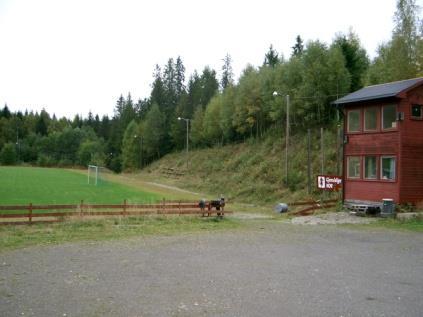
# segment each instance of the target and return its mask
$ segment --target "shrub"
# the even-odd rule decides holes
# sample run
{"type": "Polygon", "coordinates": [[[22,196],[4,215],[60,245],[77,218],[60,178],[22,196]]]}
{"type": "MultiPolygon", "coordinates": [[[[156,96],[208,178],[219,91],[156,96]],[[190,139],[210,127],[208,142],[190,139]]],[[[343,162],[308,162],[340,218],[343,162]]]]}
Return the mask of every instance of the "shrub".
{"type": "Polygon", "coordinates": [[[0,160],[1,164],[6,165],[12,165],[16,163],[17,159],[17,155],[15,147],[16,146],[12,143],[8,143],[4,145],[0,153],[0,160]]]}

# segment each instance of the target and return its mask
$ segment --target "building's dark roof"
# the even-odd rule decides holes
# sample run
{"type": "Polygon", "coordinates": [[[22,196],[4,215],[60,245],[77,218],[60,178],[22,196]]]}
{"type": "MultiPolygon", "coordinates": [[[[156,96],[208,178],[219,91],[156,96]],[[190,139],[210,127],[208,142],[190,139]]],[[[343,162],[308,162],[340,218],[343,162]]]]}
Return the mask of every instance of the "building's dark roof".
{"type": "Polygon", "coordinates": [[[402,92],[423,83],[423,77],[419,77],[421,78],[417,78],[382,84],[365,87],[359,90],[345,96],[336,100],[333,104],[345,104],[357,102],[362,101],[378,99],[391,97],[395,97],[402,92]]]}

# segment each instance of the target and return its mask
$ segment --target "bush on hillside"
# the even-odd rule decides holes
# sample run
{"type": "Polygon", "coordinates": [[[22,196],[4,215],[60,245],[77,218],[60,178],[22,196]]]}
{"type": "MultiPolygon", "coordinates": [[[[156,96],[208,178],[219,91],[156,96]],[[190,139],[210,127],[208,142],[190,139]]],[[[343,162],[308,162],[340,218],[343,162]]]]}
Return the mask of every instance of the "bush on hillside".
{"type": "Polygon", "coordinates": [[[16,163],[17,161],[17,155],[15,147],[15,144],[11,143],[8,143],[4,145],[0,153],[0,161],[2,165],[12,165],[16,163]]]}

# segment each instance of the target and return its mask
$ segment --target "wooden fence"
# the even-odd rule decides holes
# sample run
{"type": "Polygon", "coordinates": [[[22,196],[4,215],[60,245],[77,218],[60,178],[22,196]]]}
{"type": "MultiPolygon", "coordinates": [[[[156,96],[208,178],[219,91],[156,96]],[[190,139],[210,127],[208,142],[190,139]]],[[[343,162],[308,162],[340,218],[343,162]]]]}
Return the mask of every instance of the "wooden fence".
{"type": "Polygon", "coordinates": [[[332,200],[312,201],[314,200],[301,202],[295,202],[287,205],[290,206],[311,206],[300,210],[292,212],[291,214],[294,215],[304,216],[312,214],[317,209],[321,209],[335,207],[338,200],[336,199],[330,199],[332,200]]]}
{"type": "Polygon", "coordinates": [[[205,207],[201,209],[198,202],[186,201],[163,201],[159,203],[151,204],[128,204],[125,199],[124,204],[84,204],[83,201],[79,204],[75,205],[34,205],[31,203],[27,205],[20,205],[0,206],[0,225],[12,225],[57,222],[62,221],[68,218],[77,217],[81,218],[86,217],[99,217],[118,216],[123,217],[128,216],[159,215],[189,215],[210,216],[215,215],[223,217],[225,213],[232,213],[229,211],[225,211],[223,207],[219,210],[213,209],[210,202],[206,202],[205,207]]]}

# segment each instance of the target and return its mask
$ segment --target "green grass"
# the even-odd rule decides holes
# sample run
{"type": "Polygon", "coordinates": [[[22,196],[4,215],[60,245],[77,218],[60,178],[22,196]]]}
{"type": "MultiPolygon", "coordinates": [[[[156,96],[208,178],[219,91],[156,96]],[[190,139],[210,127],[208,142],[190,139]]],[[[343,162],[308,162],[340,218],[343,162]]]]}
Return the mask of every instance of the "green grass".
{"type": "MultiPolygon", "coordinates": [[[[321,198],[322,192],[316,189],[315,180],[321,169],[320,134],[317,130],[313,130],[311,151],[312,193],[307,194],[307,135],[298,133],[292,136],[289,151],[289,167],[288,186],[285,185],[285,141],[281,136],[281,131],[275,128],[262,137],[257,139],[251,138],[242,143],[199,149],[190,150],[189,168],[186,169],[186,154],[182,151],[169,154],[145,168],[139,176],[143,178],[153,178],[161,182],[196,192],[206,193],[215,198],[222,194],[231,202],[239,202],[271,207],[278,202],[290,202],[321,198]],[[161,170],[170,167],[185,172],[183,176],[176,178],[166,177],[161,170]]],[[[325,173],[336,175],[336,134],[332,131],[325,131],[325,173]]],[[[337,193],[325,193],[326,198],[337,198],[337,193]]]]}
{"type": "Polygon", "coordinates": [[[87,176],[82,173],[79,173],[68,170],[53,168],[15,167],[0,167],[0,205],[32,204],[77,204],[82,200],[86,203],[103,203],[107,204],[118,203],[122,203],[125,198],[130,203],[145,203],[158,200],[164,197],[157,194],[143,191],[136,188],[108,181],[100,183],[98,186],[87,184],[87,176]]]}
{"type": "Polygon", "coordinates": [[[241,227],[242,222],[234,219],[204,218],[197,217],[175,216],[164,217],[162,216],[112,218],[96,220],[71,221],[55,224],[36,224],[29,226],[0,226],[0,252],[13,249],[36,245],[44,245],[57,244],[66,242],[90,240],[91,241],[98,241],[129,238],[138,236],[159,235],[173,235],[183,233],[188,233],[214,231],[226,229],[233,229],[241,227]]]}
{"type": "Polygon", "coordinates": [[[382,219],[378,221],[365,226],[380,228],[383,228],[399,230],[411,231],[418,232],[423,232],[423,220],[421,219],[400,220],[394,219],[382,219]]]}

